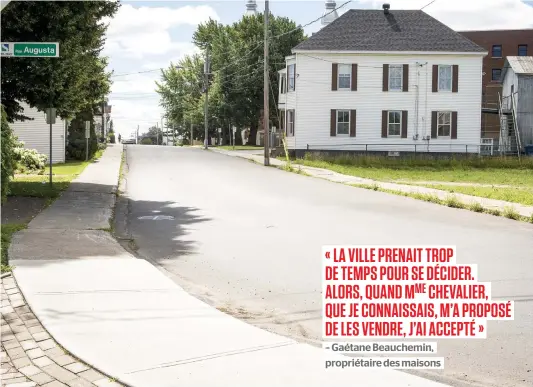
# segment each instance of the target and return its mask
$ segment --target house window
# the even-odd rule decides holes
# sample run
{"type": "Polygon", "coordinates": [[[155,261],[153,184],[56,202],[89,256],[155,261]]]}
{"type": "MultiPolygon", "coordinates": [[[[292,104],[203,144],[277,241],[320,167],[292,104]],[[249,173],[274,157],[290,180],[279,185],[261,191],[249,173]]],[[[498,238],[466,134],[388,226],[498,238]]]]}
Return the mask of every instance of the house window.
{"type": "Polygon", "coordinates": [[[289,75],[288,88],[289,91],[294,91],[295,89],[295,65],[289,65],[288,68],[289,75]]]}
{"type": "Polygon", "coordinates": [[[438,90],[441,91],[451,91],[452,89],[452,66],[450,65],[439,65],[438,70],[438,90]]]}
{"type": "Polygon", "coordinates": [[[281,94],[285,94],[286,92],[286,75],[284,74],[282,74],[280,78],[280,82],[281,94]]]}
{"type": "Polygon", "coordinates": [[[288,110],[287,113],[287,136],[293,136],[294,134],[294,126],[295,122],[294,118],[294,110],[288,110]]]}
{"type": "Polygon", "coordinates": [[[452,116],[451,112],[438,112],[437,131],[437,136],[440,137],[450,137],[451,131],[451,116],[452,116]]]}
{"type": "Polygon", "coordinates": [[[340,64],[338,67],[338,88],[341,89],[350,89],[351,87],[351,72],[352,68],[351,65],[345,64],[340,64]]]}
{"type": "Polygon", "coordinates": [[[392,91],[402,91],[403,66],[401,65],[390,65],[389,68],[389,90],[392,91]]]}
{"type": "Polygon", "coordinates": [[[519,45],[518,48],[518,56],[527,56],[527,45],[519,45]]]}
{"type": "Polygon", "coordinates": [[[501,75],[501,69],[493,69],[492,72],[492,81],[500,81],[501,75]]]}
{"type": "Polygon", "coordinates": [[[338,110],[337,113],[337,134],[340,135],[348,135],[349,133],[350,117],[350,111],[348,110],[338,110]]]}
{"type": "Polygon", "coordinates": [[[501,58],[502,56],[502,46],[500,45],[493,45],[492,48],[492,57],[495,58],[501,58]]]}
{"type": "Polygon", "coordinates": [[[401,120],[402,112],[400,111],[389,111],[388,114],[388,137],[399,136],[401,135],[401,120]]]}

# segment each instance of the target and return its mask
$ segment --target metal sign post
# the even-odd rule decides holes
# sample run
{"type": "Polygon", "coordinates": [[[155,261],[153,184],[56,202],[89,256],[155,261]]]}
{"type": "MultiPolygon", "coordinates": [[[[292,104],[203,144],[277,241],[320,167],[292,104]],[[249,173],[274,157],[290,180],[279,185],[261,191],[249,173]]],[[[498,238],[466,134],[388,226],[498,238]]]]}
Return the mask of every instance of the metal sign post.
{"type": "Polygon", "coordinates": [[[85,130],[86,148],[86,161],[88,161],[89,146],[90,130],[90,121],[85,121],[85,130]]]}
{"type": "Polygon", "coordinates": [[[55,124],[56,120],[56,109],[51,107],[47,109],[46,116],[46,122],[50,125],[49,134],[49,182],[51,187],[53,185],[53,181],[52,176],[53,175],[52,168],[52,142],[53,128],[53,124],[55,124]]]}

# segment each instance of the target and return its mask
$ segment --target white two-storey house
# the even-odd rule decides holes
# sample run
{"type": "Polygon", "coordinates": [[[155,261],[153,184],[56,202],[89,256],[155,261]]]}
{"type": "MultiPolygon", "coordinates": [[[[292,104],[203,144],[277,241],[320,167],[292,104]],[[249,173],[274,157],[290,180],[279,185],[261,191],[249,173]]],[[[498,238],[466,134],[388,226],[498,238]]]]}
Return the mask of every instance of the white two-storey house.
{"type": "Polygon", "coordinates": [[[286,58],[286,68],[280,71],[279,107],[281,116],[281,125],[286,134],[288,148],[300,155],[306,151],[424,152],[439,152],[477,153],[480,149],[480,136],[482,89],[482,59],[488,52],[422,11],[416,10],[388,10],[350,10],[293,49],[292,54],[286,58]]]}

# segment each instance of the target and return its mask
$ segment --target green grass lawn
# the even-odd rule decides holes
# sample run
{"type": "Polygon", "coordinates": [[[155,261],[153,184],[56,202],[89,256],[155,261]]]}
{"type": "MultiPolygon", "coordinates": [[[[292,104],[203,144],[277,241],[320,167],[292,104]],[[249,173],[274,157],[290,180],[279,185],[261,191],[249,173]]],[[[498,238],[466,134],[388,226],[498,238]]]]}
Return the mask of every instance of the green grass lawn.
{"type": "MultiPolygon", "coordinates": [[[[77,177],[87,166],[102,155],[103,151],[98,151],[91,161],[71,161],[61,164],[56,164],[52,166],[53,180],[53,186],[49,185],[49,169],[47,166],[43,174],[26,174],[16,175],[14,179],[10,182],[10,191],[9,196],[22,196],[31,197],[48,198],[51,202],[61,194],[61,192],[67,189],[71,181],[77,177]]],[[[1,225],[1,271],[3,272],[11,270],[8,264],[8,249],[12,239],[12,235],[16,232],[26,228],[28,224],[22,223],[11,223],[1,225]]]]}
{"type": "Polygon", "coordinates": [[[458,193],[492,199],[500,200],[532,206],[533,206],[533,188],[513,187],[514,188],[494,187],[481,187],[461,186],[439,185],[423,185],[429,188],[433,188],[446,191],[453,193],[458,193]]]}
{"type": "Polygon", "coordinates": [[[52,187],[49,183],[49,167],[46,167],[44,173],[39,175],[35,174],[30,174],[16,175],[14,179],[10,182],[10,191],[9,196],[24,196],[48,198],[55,198],[59,196],[61,192],[67,189],[71,181],[77,177],[87,166],[102,155],[103,151],[98,151],[92,160],[86,161],[70,161],[60,164],[56,164],[52,165],[53,181],[52,187]]]}
{"type": "Polygon", "coordinates": [[[26,224],[5,224],[1,226],[1,232],[0,230],[1,238],[1,265],[0,270],[2,273],[11,270],[11,268],[8,264],[8,251],[11,241],[13,234],[17,232],[26,228],[26,224]]]}
{"type": "Polygon", "coordinates": [[[239,145],[238,145],[234,146],[236,147],[230,146],[218,146],[215,148],[226,150],[257,150],[264,149],[264,147],[260,146],[239,145]]]}
{"type": "Polygon", "coordinates": [[[533,205],[533,158],[523,158],[520,162],[513,158],[481,158],[473,157],[468,159],[442,160],[431,160],[419,158],[404,159],[374,156],[348,156],[326,157],[318,155],[307,155],[307,158],[294,160],[295,164],[331,170],[343,174],[380,181],[429,187],[446,191],[528,205],[533,205]],[[449,183],[470,183],[490,185],[507,185],[511,187],[496,187],[486,186],[482,187],[447,184],[438,184],[438,182],[449,183]],[[428,182],[436,182],[436,184],[428,184],[428,182]]]}
{"type": "Polygon", "coordinates": [[[533,160],[524,160],[521,164],[508,160],[486,160],[480,159],[460,161],[436,160],[405,160],[389,158],[367,157],[349,157],[327,158],[309,158],[294,160],[295,163],[313,167],[329,169],[339,173],[382,181],[395,182],[400,180],[414,184],[418,182],[462,182],[485,184],[509,185],[517,187],[533,187],[533,160]]]}

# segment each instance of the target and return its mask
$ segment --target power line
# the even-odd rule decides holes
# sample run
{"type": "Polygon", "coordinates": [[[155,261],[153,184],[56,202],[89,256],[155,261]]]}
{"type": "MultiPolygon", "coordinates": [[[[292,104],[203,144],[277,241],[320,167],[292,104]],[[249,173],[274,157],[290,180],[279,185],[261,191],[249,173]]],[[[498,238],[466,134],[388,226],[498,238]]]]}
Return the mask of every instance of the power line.
{"type": "Polygon", "coordinates": [[[438,0],[434,0],[432,1],[421,8],[420,10],[422,10],[429,6],[438,0]]]}
{"type": "Polygon", "coordinates": [[[130,73],[126,73],[122,74],[112,75],[111,78],[118,77],[141,74],[153,72],[157,71],[164,70],[164,68],[160,68],[156,69],[149,70],[134,72],[130,73]]]}
{"type": "Polygon", "coordinates": [[[284,33],[278,35],[271,38],[272,39],[276,39],[283,36],[287,35],[305,28],[306,27],[318,21],[342,8],[348,4],[352,2],[352,0],[349,0],[344,3],[338,7],[314,20],[304,25],[300,25],[294,29],[284,33]]]}

